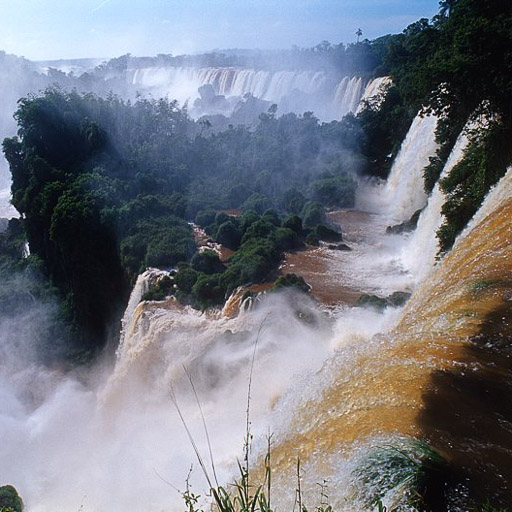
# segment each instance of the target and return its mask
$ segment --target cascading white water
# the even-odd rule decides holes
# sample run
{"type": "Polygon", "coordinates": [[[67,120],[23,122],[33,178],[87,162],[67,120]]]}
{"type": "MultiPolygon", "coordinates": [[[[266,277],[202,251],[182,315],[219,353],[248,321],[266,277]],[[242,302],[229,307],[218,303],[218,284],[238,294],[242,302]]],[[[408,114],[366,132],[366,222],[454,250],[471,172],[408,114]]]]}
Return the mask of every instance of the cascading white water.
{"type": "Polygon", "coordinates": [[[366,83],[361,77],[344,77],[337,83],[325,73],[312,71],[279,71],[273,72],[261,70],[234,68],[165,67],[136,69],[127,71],[127,80],[135,86],[156,96],[167,96],[182,103],[198,98],[198,87],[209,84],[213,87],[216,94],[228,97],[236,97],[240,98],[249,93],[259,99],[278,104],[281,112],[294,111],[301,112],[311,109],[319,118],[327,120],[340,119],[349,112],[356,112],[362,98],[367,99],[377,94],[389,79],[385,77],[380,77],[366,83]]]}
{"type": "Polygon", "coordinates": [[[361,92],[363,86],[361,77],[355,77],[351,78],[345,77],[341,81],[336,89],[334,97],[333,108],[336,109],[336,118],[340,119],[345,115],[351,112],[355,112],[362,96],[361,92]]]}
{"type": "Polygon", "coordinates": [[[509,167],[505,175],[501,178],[497,184],[492,187],[486,196],[482,205],[475,214],[466,227],[457,238],[454,247],[469,233],[481,222],[498,208],[511,197],[512,187],[512,167],[509,167]]]}
{"type": "Polygon", "coordinates": [[[435,132],[437,125],[437,117],[429,115],[421,117],[417,115],[394,163],[386,185],[385,193],[388,203],[388,214],[399,221],[407,220],[418,210],[424,207],[426,202],[426,194],[423,187],[423,169],[429,164],[429,158],[435,155],[438,145],[435,139],[435,132]]]}
{"type": "Polygon", "coordinates": [[[121,322],[121,331],[118,352],[122,351],[125,339],[128,333],[135,327],[133,324],[135,316],[135,312],[138,306],[141,302],[144,295],[149,289],[152,282],[163,276],[167,276],[169,272],[153,268],[148,268],[146,271],[139,275],[130,295],[130,297],[121,322]]]}
{"type": "MultiPolygon", "coordinates": [[[[256,344],[256,357],[251,396],[251,418],[254,435],[264,435],[267,425],[265,419],[275,402],[299,375],[317,370],[330,352],[328,326],[309,301],[291,303],[280,296],[268,297],[252,314],[230,319],[206,314],[171,303],[148,303],[133,307],[146,279],[146,275],[139,281],[128,309],[133,311],[133,318],[119,351],[115,367],[105,375],[92,372],[89,383],[78,374],[63,375],[36,367],[0,365],[2,384],[0,388],[3,406],[0,416],[0,457],[9,463],[0,466],[0,482],[14,484],[24,498],[27,512],[48,512],[52,510],[98,510],[155,511],[183,509],[182,498],[166,482],[182,489],[191,463],[196,464],[195,455],[170,398],[171,382],[185,418],[203,456],[208,458],[201,417],[183,367],[190,371],[208,424],[218,477],[223,481],[230,480],[236,458],[241,455],[244,440],[249,372],[256,344]],[[35,404],[24,394],[35,384],[39,395],[35,404]],[[308,311],[309,324],[299,319],[295,311],[308,311]]],[[[197,468],[191,479],[195,491],[202,494],[207,484],[197,468]]]]}
{"type": "Polygon", "coordinates": [[[408,220],[418,210],[425,206],[427,198],[423,185],[423,169],[429,164],[429,158],[435,155],[438,145],[435,139],[435,132],[437,124],[437,118],[430,115],[423,116],[419,114],[415,117],[391,169],[390,174],[386,182],[381,184],[362,184],[357,200],[358,207],[363,210],[378,212],[388,217],[391,222],[398,223],[408,220]]]}
{"type": "Polygon", "coordinates": [[[369,82],[362,96],[357,109],[355,114],[357,114],[363,110],[365,106],[365,102],[373,100],[378,100],[375,106],[378,108],[387,90],[391,85],[392,82],[390,77],[378,77],[373,80],[369,82]]]}
{"type": "MultiPolygon", "coordinates": [[[[420,282],[429,273],[435,262],[435,257],[438,251],[438,241],[436,234],[442,223],[442,216],[441,211],[444,200],[444,195],[440,187],[439,182],[437,182],[428,200],[427,206],[422,212],[418,220],[417,226],[402,254],[402,260],[406,269],[413,275],[416,282],[420,282]]],[[[456,165],[460,162],[469,143],[469,140],[465,129],[459,136],[445,165],[439,179],[446,177],[456,165]]]]}

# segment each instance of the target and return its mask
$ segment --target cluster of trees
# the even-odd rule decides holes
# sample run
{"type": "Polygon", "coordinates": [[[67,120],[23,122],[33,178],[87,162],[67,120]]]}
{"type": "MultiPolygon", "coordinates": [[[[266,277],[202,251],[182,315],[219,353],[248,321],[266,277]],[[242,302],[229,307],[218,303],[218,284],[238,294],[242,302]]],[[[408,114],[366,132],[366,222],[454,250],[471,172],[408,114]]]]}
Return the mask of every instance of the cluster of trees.
{"type": "MultiPolygon", "coordinates": [[[[238,286],[276,279],[276,266],[282,260],[283,252],[302,248],[307,243],[318,244],[320,240],[329,241],[341,241],[342,234],[320,223],[311,227],[304,226],[302,218],[295,214],[282,217],[274,210],[267,210],[262,215],[253,210],[246,210],[239,216],[234,216],[208,209],[199,211],[195,220],[214,241],[236,252],[227,262],[222,262],[217,254],[210,250],[195,253],[189,263],[183,262],[179,263],[177,272],[172,272],[170,277],[160,280],[143,298],[148,299],[161,299],[168,295],[175,294],[181,301],[202,309],[222,304],[238,286]]],[[[276,282],[276,289],[292,286],[309,293],[309,287],[299,276],[280,276],[276,282]]],[[[316,220],[322,221],[323,217],[316,220]]]]}
{"type": "Polygon", "coordinates": [[[253,131],[241,126],[210,134],[201,122],[195,122],[173,101],[140,99],[132,104],[111,95],[107,98],[50,88],[43,93],[22,99],[16,114],[19,136],[5,139],[2,145],[12,173],[12,203],[23,216],[23,226],[33,254],[64,300],[64,315],[75,328],[75,336],[92,348],[106,339],[112,320],[120,318],[131,287],[138,274],[148,266],[163,268],[179,267],[176,283],[182,298],[201,308],[221,303],[233,289],[242,284],[264,280],[278,265],[283,251],[299,247],[303,242],[316,243],[330,230],[317,227],[325,221],[325,206],[353,206],[356,183],[351,173],[366,166],[359,139],[362,129],[354,117],[323,125],[310,113],[299,116],[292,114],[277,118],[273,109],[261,116],[259,125],[253,131]],[[217,241],[237,251],[227,269],[204,254],[194,256],[196,248],[190,221],[196,218],[217,241]],[[211,212],[236,207],[246,212],[238,219],[211,212]]]}
{"type": "MultiPolygon", "coordinates": [[[[225,267],[214,253],[206,251],[195,255],[192,259],[190,266],[182,266],[177,275],[178,287],[182,293],[191,295],[192,303],[202,308],[222,303],[236,287],[249,283],[256,283],[275,278],[276,267],[283,257],[283,252],[304,247],[305,243],[318,243],[318,239],[327,240],[341,240],[341,234],[321,224],[310,227],[303,225],[303,219],[295,214],[283,218],[274,210],[267,210],[261,215],[253,210],[247,210],[239,217],[229,216],[224,213],[216,213],[211,210],[202,210],[196,217],[196,221],[213,239],[236,252],[225,267]],[[187,275],[186,289],[179,283],[182,275],[187,275]]],[[[324,219],[318,218],[319,223],[324,219]]]]}

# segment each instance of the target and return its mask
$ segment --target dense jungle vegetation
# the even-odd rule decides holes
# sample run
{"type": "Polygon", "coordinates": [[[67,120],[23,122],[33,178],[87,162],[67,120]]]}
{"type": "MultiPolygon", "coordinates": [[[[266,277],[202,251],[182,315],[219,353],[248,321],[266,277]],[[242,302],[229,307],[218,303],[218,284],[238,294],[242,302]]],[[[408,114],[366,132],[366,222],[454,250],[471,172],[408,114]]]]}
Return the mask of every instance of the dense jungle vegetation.
{"type": "Polygon", "coordinates": [[[261,116],[257,128],[235,127],[209,135],[201,121],[195,122],[173,101],[140,99],[132,104],[112,95],[107,98],[50,88],[41,94],[21,99],[16,115],[19,128],[18,137],[5,139],[3,146],[12,174],[12,202],[22,216],[33,259],[38,259],[65,302],[67,316],[87,345],[101,344],[113,319],[119,318],[135,278],[147,266],[180,268],[176,280],[181,298],[200,308],[222,303],[238,285],[265,280],[276,268],[284,252],[321,239],[337,239],[340,235],[324,226],[326,206],[353,206],[356,184],[351,173],[370,166],[363,152],[364,131],[362,122],[350,116],[341,121],[322,125],[310,112],[300,116],[289,114],[276,119],[274,108],[261,116]],[[188,222],[196,218],[213,239],[236,251],[227,267],[220,262],[197,256],[194,235],[188,222]],[[246,213],[237,219],[216,211],[237,208],[246,213]]]}
{"type": "MultiPolygon", "coordinates": [[[[505,0],[447,0],[440,3],[440,13],[431,20],[422,19],[406,28],[403,33],[344,47],[325,43],[311,50],[292,50],[310,57],[312,67],[319,63],[342,70],[354,55],[366,55],[367,73],[392,75],[393,84],[379,108],[372,104],[356,117],[350,114],[340,122],[320,123],[311,112],[276,116],[275,105],[261,115],[255,127],[229,125],[226,130],[214,130],[207,118],[194,121],[174,101],[139,99],[134,102],[123,101],[113,93],[104,97],[52,88],[20,100],[16,114],[18,136],[4,140],[3,146],[12,174],[13,204],[23,216],[21,224],[12,225],[2,237],[4,247],[24,229],[33,255],[22,265],[36,268],[52,282],[64,305],[62,313],[83,345],[92,350],[103,345],[110,327],[119,319],[136,275],[147,266],[178,269],[175,288],[167,289],[200,309],[222,303],[236,286],[270,279],[284,252],[337,235],[325,227],[325,207],[353,206],[357,173],[385,177],[416,110],[432,111],[441,118],[438,134],[441,149],[425,171],[426,187],[431,190],[458,135],[469,118],[485,113],[489,126],[481,135],[475,136],[465,158],[441,184],[448,197],[443,210],[446,221],[440,230],[441,250],[446,251],[480,205],[486,192],[504,173],[512,157],[512,67],[512,6],[505,0]],[[211,238],[236,251],[230,261],[221,262],[214,253],[197,254],[190,220],[204,227],[211,238]],[[239,208],[244,214],[236,218],[221,211],[239,208]]],[[[103,71],[128,65],[129,55],[103,65],[103,71]]],[[[171,56],[156,57],[173,65],[183,64],[171,56]]]]}

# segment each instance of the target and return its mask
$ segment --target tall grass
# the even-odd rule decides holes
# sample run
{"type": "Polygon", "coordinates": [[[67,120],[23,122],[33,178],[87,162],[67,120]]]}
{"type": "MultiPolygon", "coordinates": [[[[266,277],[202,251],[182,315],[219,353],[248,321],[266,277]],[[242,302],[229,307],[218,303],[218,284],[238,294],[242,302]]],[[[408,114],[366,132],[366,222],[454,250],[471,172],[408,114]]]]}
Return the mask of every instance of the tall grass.
{"type": "MultiPolygon", "coordinates": [[[[403,510],[429,511],[446,509],[440,503],[439,489],[444,488],[447,465],[443,457],[423,441],[415,439],[403,439],[396,445],[379,446],[369,452],[353,472],[355,497],[362,509],[375,512],[397,512],[403,510]]],[[[184,368],[200,414],[211,463],[209,468],[205,462],[193,437],[180,407],[172,385],[170,391],[172,401],[179,415],[208,486],[209,508],[217,512],[272,512],[272,436],[268,434],[263,474],[257,482],[251,472],[250,458],[252,441],[250,414],[252,384],[258,343],[265,322],[266,316],[258,330],[252,354],[248,384],[245,431],[242,461],[237,460],[238,476],[229,486],[219,485],[210,437],[198,394],[189,370],[184,368]]],[[[187,512],[204,512],[201,505],[201,496],[192,492],[190,484],[191,469],[187,477],[185,490],[181,494],[187,512]]],[[[303,494],[301,461],[297,458],[295,499],[292,512],[309,512],[303,494]]],[[[327,480],[319,482],[319,504],[313,508],[314,512],[334,512],[327,491],[327,480]]],[[[476,512],[508,512],[504,509],[497,509],[488,504],[472,510],[476,512]]]]}

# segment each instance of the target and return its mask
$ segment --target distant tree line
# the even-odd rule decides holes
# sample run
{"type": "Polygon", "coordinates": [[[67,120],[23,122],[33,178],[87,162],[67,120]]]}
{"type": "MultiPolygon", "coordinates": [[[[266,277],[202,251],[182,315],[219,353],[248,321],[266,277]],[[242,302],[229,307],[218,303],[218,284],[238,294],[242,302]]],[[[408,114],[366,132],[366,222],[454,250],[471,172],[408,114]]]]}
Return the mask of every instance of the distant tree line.
{"type": "Polygon", "coordinates": [[[382,63],[386,50],[387,37],[383,37],[373,41],[365,40],[355,43],[343,44],[345,43],[333,44],[325,40],[311,48],[303,48],[295,46],[288,50],[232,50],[216,51],[195,55],[184,55],[160,54],[155,57],[138,57],[126,54],[103,63],[94,70],[96,74],[105,76],[113,72],[119,73],[128,69],[150,67],[239,67],[274,71],[281,70],[307,70],[324,71],[344,76],[349,75],[373,75],[382,63]]]}

